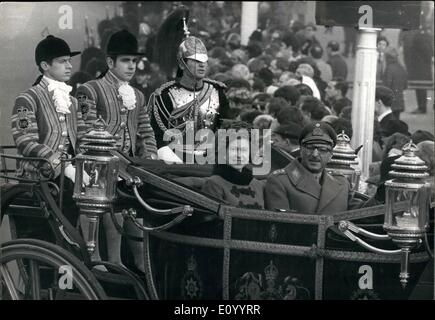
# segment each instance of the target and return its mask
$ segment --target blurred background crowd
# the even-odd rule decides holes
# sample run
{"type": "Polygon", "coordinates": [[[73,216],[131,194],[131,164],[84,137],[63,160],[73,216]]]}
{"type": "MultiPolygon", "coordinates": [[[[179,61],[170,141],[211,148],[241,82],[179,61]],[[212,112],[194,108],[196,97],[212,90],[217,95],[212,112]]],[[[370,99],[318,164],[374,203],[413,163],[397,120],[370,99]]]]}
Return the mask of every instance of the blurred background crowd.
{"type": "MultiPolygon", "coordinates": [[[[132,84],[143,92],[146,98],[172,76],[163,74],[156,62],[154,48],[156,35],[160,25],[172,10],[182,4],[190,8],[189,29],[192,34],[202,39],[208,50],[208,77],[225,83],[228,87],[226,94],[230,102],[231,110],[228,120],[241,120],[249,123],[255,128],[272,129],[272,139],[275,145],[291,153],[297,149],[297,137],[302,127],[313,120],[321,120],[329,122],[339,134],[343,131],[352,138],[352,97],[351,93],[355,62],[357,31],[350,27],[329,27],[319,26],[313,23],[315,1],[277,2],[258,2],[258,29],[251,34],[247,44],[241,44],[241,2],[209,1],[186,1],[180,2],[160,1],[134,2],[121,2],[114,14],[106,8],[106,17],[98,22],[95,28],[84,26],[85,41],[78,71],[71,77],[70,84],[75,88],[80,84],[97,77],[107,69],[104,52],[109,36],[120,29],[127,29],[138,38],[141,51],[145,51],[147,55],[139,61],[135,77],[132,84]]],[[[433,120],[424,115],[433,115],[433,35],[434,31],[433,2],[422,1],[423,16],[420,29],[399,32],[394,38],[384,29],[378,36],[378,51],[377,84],[390,88],[395,93],[392,105],[393,116],[386,125],[381,126],[375,119],[373,162],[379,164],[373,168],[374,184],[380,180],[380,163],[391,155],[412,137],[415,143],[430,141],[429,150],[433,150],[433,120]],[[412,104],[405,93],[413,90],[415,98],[412,104]]],[[[433,151],[429,158],[433,161],[433,151]]]]}

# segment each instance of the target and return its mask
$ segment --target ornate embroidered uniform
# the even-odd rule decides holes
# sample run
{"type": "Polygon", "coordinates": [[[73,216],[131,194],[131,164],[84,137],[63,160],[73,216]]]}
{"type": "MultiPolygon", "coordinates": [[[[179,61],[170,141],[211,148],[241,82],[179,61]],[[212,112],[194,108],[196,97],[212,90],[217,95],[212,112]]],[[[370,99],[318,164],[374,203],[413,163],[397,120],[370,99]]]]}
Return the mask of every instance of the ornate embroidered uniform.
{"type": "MultiPolygon", "coordinates": [[[[97,115],[101,115],[107,124],[107,131],[119,138],[118,143],[119,151],[127,155],[145,158],[150,158],[157,153],[154,134],[146,108],[144,95],[138,90],[133,88],[136,103],[134,103],[128,108],[125,101],[118,90],[122,84],[112,72],[108,71],[106,75],[100,79],[90,81],[78,87],[76,94],[79,104],[79,108],[86,123],[90,125],[97,119],[97,115]]],[[[129,100],[134,97],[128,97],[129,100]]]]}
{"type": "Polygon", "coordinates": [[[227,87],[223,83],[209,79],[203,79],[203,87],[196,91],[183,87],[179,82],[171,81],[164,84],[151,95],[148,105],[148,111],[150,112],[151,124],[154,129],[158,148],[167,145],[170,141],[163,141],[164,132],[174,128],[184,132],[187,121],[193,121],[195,131],[201,129],[208,128],[214,131],[219,127],[220,119],[226,117],[229,107],[228,101],[225,95],[224,91],[227,87]]]}
{"type": "MultiPolygon", "coordinates": [[[[11,118],[12,134],[18,150],[18,155],[22,155],[28,157],[37,157],[47,159],[51,164],[55,172],[55,178],[60,174],[60,157],[63,151],[72,156],[77,152],[78,144],[77,142],[86,131],[86,126],[82,118],[82,113],[78,111],[78,104],[76,98],[69,96],[71,103],[69,110],[70,113],[57,111],[54,101],[54,91],[49,91],[49,82],[44,76],[39,83],[17,96],[13,109],[11,118]]],[[[33,161],[19,161],[18,175],[23,175],[28,178],[36,178],[37,163],[33,161]]]]}

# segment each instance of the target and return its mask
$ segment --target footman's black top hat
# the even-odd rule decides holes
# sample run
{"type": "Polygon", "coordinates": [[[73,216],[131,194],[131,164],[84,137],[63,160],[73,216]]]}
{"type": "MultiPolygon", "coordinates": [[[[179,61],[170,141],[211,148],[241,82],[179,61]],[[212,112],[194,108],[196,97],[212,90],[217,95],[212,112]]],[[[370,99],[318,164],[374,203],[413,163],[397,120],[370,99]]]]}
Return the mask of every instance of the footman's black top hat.
{"type": "Polygon", "coordinates": [[[55,58],[63,56],[70,56],[72,57],[81,53],[80,51],[75,51],[71,52],[70,48],[66,42],[62,39],[55,37],[49,34],[46,38],[39,42],[35,50],[35,61],[38,66],[43,61],[49,61],[55,58]]]}
{"type": "Polygon", "coordinates": [[[136,38],[133,34],[126,30],[122,30],[113,34],[110,38],[108,43],[106,52],[108,56],[113,55],[144,55],[146,54],[138,51],[138,43],[136,38]]]}

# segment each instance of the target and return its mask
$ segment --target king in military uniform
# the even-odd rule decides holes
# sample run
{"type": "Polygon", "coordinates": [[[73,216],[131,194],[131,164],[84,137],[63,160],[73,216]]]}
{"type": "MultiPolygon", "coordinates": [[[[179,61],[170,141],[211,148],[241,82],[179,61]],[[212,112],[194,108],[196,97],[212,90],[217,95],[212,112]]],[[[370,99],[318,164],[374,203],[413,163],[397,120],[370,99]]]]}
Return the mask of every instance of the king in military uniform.
{"type": "Polygon", "coordinates": [[[299,140],[301,146],[300,157],[292,161],[288,166],[283,169],[277,170],[268,178],[265,188],[265,205],[266,209],[271,210],[295,211],[308,214],[325,214],[339,212],[347,210],[357,204],[352,199],[353,193],[347,180],[344,176],[333,177],[326,172],[325,168],[332,156],[332,150],[336,143],[336,134],[332,127],[328,124],[323,122],[314,122],[304,127],[301,132],[299,140]]]}
{"type": "MultiPolygon", "coordinates": [[[[166,145],[171,141],[164,141],[164,133],[171,129],[176,129],[185,134],[187,122],[192,122],[194,131],[202,129],[210,129],[214,131],[218,128],[220,119],[226,116],[229,104],[224,92],[226,88],[225,84],[205,78],[208,68],[208,59],[207,50],[203,42],[198,38],[190,35],[186,24],[185,7],[181,7],[169,16],[160,29],[157,41],[157,51],[168,51],[165,46],[167,44],[166,35],[168,34],[180,32],[180,21],[184,21],[184,36],[176,49],[177,73],[175,80],[165,83],[152,94],[150,98],[148,108],[151,114],[152,124],[155,132],[158,148],[166,145]]],[[[160,62],[163,70],[171,72],[168,61],[160,62]]]]}

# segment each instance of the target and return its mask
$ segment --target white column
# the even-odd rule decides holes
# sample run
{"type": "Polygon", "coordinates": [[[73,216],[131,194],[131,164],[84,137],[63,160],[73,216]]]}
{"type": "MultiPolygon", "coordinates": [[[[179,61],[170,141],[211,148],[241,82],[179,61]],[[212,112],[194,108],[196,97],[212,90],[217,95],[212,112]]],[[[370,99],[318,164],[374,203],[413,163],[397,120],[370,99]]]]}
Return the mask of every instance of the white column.
{"type": "Polygon", "coordinates": [[[251,2],[247,1],[242,1],[241,22],[241,45],[247,45],[249,38],[253,31],[257,30],[258,12],[258,2],[256,1],[251,2]]]}
{"type": "Polygon", "coordinates": [[[308,23],[313,22],[311,23],[316,23],[315,15],[316,9],[316,1],[305,1],[306,7],[306,17],[305,22],[308,23]]]}
{"type": "Polygon", "coordinates": [[[353,136],[351,144],[353,148],[363,145],[363,147],[359,154],[362,169],[361,178],[365,181],[369,176],[369,166],[372,161],[372,154],[374,113],[376,81],[377,55],[377,32],[381,29],[369,28],[359,28],[358,43],[356,53],[356,64],[355,76],[353,86],[353,97],[352,118],[353,136]]]}

